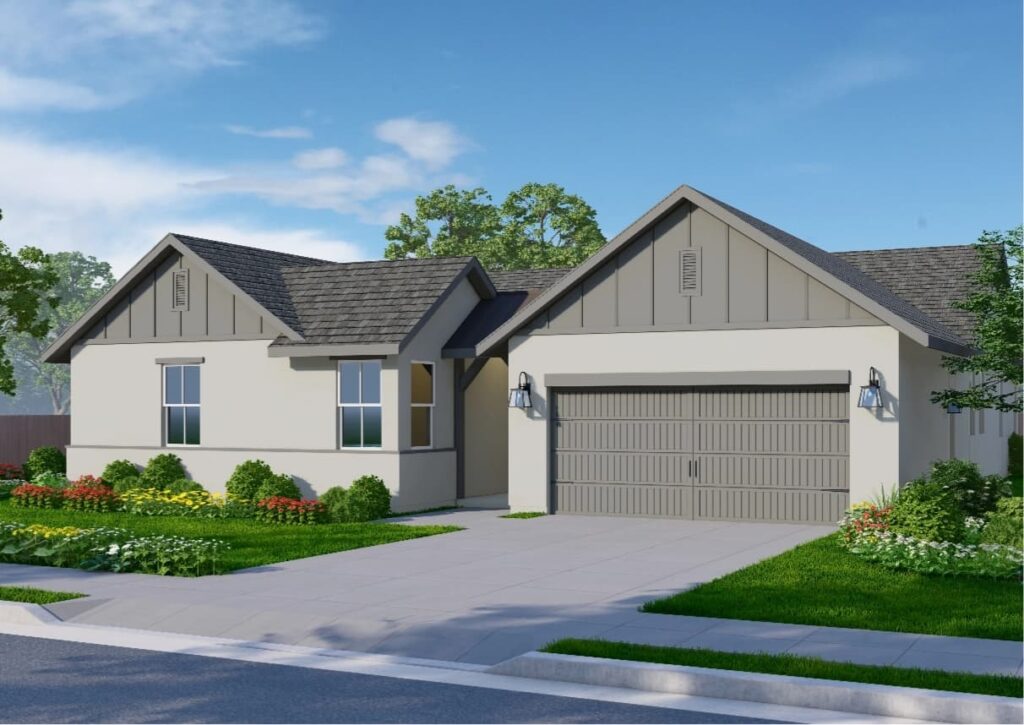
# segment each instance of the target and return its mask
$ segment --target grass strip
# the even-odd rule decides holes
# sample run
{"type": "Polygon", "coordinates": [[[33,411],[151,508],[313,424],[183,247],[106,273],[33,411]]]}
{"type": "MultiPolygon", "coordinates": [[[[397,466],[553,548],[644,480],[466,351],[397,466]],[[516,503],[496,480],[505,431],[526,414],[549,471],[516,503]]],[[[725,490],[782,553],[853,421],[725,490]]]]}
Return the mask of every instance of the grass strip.
{"type": "Polygon", "coordinates": [[[503,515],[499,518],[512,519],[530,519],[548,515],[543,512],[529,511],[527,512],[519,512],[503,515]]]}
{"type": "Polygon", "coordinates": [[[701,667],[724,670],[762,673],[821,679],[1021,698],[1024,685],[1021,677],[956,672],[887,666],[866,665],[828,661],[817,658],[785,654],[735,653],[704,649],[664,647],[600,640],[570,639],[552,642],[541,651],[550,653],[663,664],[701,667]]]}
{"type": "Polygon", "coordinates": [[[1024,595],[1019,581],[964,577],[948,577],[893,570],[865,561],[844,549],[837,533],[798,546],[785,552],[691,589],[644,605],[646,612],[827,626],[1022,641],[1022,611],[1024,595]]]}
{"type": "Polygon", "coordinates": [[[29,587],[7,586],[0,585],[0,600],[24,603],[47,604],[83,597],[87,595],[79,593],[51,591],[29,587]]]}

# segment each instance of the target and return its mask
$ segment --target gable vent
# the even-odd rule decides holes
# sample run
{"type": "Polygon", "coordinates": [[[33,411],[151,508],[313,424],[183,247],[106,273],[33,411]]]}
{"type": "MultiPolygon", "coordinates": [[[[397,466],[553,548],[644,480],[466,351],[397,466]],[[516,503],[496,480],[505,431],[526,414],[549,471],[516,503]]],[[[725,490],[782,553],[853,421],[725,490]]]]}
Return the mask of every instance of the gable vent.
{"type": "Polygon", "coordinates": [[[172,277],[172,310],[179,311],[187,311],[189,303],[189,275],[188,270],[178,270],[173,272],[172,277]]]}
{"type": "Polygon", "coordinates": [[[701,248],[681,250],[679,254],[679,291],[681,295],[696,296],[701,295],[701,248]]]}

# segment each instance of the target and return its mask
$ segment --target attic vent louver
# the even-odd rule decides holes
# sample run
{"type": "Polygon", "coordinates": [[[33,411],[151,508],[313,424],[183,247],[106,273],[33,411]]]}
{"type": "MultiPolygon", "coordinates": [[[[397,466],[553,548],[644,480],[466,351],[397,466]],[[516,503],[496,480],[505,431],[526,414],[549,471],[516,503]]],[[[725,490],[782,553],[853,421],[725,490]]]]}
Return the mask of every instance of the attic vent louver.
{"type": "Polygon", "coordinates": [[[177,311],[187,311],[189,303],[189,275],[188,270],[175,270],[172,275],[172,310],[177,311]]]}
{"type": "Polygon", "coordinates": [[[681,295],[692,296],[699,296],[701,292],[701,248],[683,249],[679,254],[679,291],[681,295]]]}

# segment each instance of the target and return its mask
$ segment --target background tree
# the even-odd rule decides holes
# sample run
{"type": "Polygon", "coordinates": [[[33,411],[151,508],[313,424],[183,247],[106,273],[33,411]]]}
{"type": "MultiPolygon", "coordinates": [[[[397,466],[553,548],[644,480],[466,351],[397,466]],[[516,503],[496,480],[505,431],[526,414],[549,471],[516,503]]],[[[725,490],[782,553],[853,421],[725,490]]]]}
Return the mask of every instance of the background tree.
{"type": "Polygon", "coordinates": [[[511,192],[500,207],[494,205],[485,189],[459,190],[450,185],[417,198],[415,218],[403,213],[398,224],[388,228],[384,236],[391,241],[385,251],[387,259],[419,257],[476,255],[487,269],[498,270],[576,266],[606,242],[596,222],[596,212],[580,197],[566,193],[563,188],[555,184],[528,183],[518,190],[511,192]]]}
{"type": "Polygon", "coordinates": [[[24,334],[36,338],[44,337],[52,324],[46,316],[46,310],[56,302],[48,293],[56,281],[56,276],[50,267],[47,255],[36,247],[24,247],[16,253],[11,252],[4,243],[0,240],[0,392],[13,396],[16,390],[15,370],[7,349],[12,336],[24,334]]]}
{"type": "Polygon", "coordinates": [[[965,387],[933,392],[931,399],[933,403],[976,409],[992,409],[1005,412],[1021,412],[1022,361],[1024,357],[1022,338],[1022,243],[1024,228],[1019,227],[1006,232],[984,232],[975,245],[982,264],[973,278],[974,290],[966,299],[955,302],[954,306],[972,313],[976,320],[972,344],[978,353],[970,357],[944,356],[943,365],[952,374],[972,374],[973,382],[965,387]],[[1009,384],[1010,391],[1003,391],[1004,383],[1009,384]]]}
{"type": "Polygon", "coordinates": [[[67,414],[69,407],[70,370],[68,365],[41,362],[41,354],[58,335],[79,317],[114,284],[115,280],[109,264],[76,251],[50,254],[50,267],[58,276],[51,293],[58,303],[44,313],[50,325],[48,334],[42,337],[21,334],[11,337],[10,351],[20,384],[26,383],[46,391],[54,414],[67,414]]]}

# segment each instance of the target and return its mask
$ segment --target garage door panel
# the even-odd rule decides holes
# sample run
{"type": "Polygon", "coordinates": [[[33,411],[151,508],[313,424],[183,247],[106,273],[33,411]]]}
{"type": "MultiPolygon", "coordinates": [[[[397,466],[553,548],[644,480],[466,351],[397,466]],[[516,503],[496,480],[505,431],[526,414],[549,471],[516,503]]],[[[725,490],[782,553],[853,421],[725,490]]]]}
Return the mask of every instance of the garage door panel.
{"type": "Polygon", "coordinates": [[[594,419],[601,420],[616,419],[621,420],[628,419],[641,420],[662,419],[691,420],[693,415],[692,398],[688,393],[678,390],[652,390],[625,389],[621,390],[587,390],[558,392],[555,415],[559,420],[594,419]]]}
{"type": "Polygon", "coordinates": [[[777,491],[714,487],[710,488],[696,486],[695,491],[696,507],[695,518],[712,519],[811,522],[827,523],[839,521],[848,506],[849,498],[848,492],[828,491],[777,491]]]}
{"type": "Polygon", "coordinates": [[[689,485],[688,466],[692,460],[691,454],[588,451],[559,451],[554,456],[554,481],[561,482],[623,484],[642,484],[689,485]]]}
{"type": "Polygon", "coordinates": [[[556,483],[553,489],[553,508],[557,513],[665,517],[694,519],[693,490],[690,486],[670,486],[648,485],[625,486],[610,484],[556,483]]]}
{"type": "Polygon", "coordinates": [[[699,453],[730,453],[848,455],[848,425],[844,422],[752,422],[716,421],[698,423],[694,449],[699,453]]]}
{"type": "Polygon", "coordinates": [[[725,487],[737,487],[803,489],[849,489],[848,459],[844,456],[824,456],[818,457],[775,455],[742,455],[732,454],[718,455],[698,454],[694,485],[725,487]]]}
{"type": "Polygon", "coordinates": [[[627,420],[610,421],[588,420],[558,420],[555,425],[555,443],[558,451],[592,451],[596,450],[621,452],[638,451],[668,451],[672,452],[689,451],[692,446],[693,426],[692,422],[627,420]]]}
{"type": "Polygon", "coordinates": [[[841,420],[849,418],[849,395],[845,390],[824,389],[818,390],[753,388],[730,390],[698,390],[694,393],[697,418],[705,420],[721,419],[728,420],[841,420]]]}

